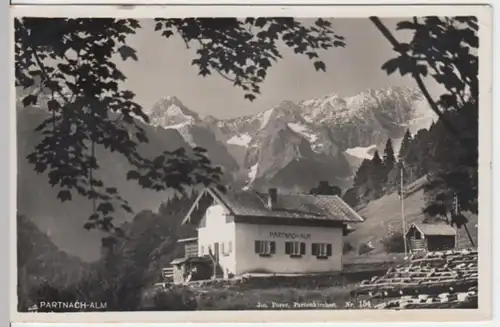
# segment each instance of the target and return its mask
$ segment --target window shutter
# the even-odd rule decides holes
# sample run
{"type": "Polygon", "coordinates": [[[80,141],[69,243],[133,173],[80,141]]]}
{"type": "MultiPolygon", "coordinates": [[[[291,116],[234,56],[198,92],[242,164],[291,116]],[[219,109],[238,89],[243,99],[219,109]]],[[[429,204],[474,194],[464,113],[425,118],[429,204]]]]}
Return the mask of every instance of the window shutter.
{"type": "Polygon", "coordinates": [[[285,242],[285,254],[290,254],[292,251],[291,246],[292,248],[292,243],[290,242],[285,242]]]}
{"type": "Polygon", "coordinates": [[[332,244],[327,244],[327,256],[332,256],[332,244]]]}
{"type": "Polygon", "coordinates": [[[204,247],[202,244],[200,247],[200,255],[203,255],[204,253],[204,247]]]}
{"type": "Polygon", "coordinates": [[[270,252],[271,254],[275,254],[276,252],[276,243],[273,241],[271,241],[270,244],[270,252]]]}
{"type": "Polygon", "coordinates": [[[228,253],[232,253],[232,241],[229,241],[228,244],[228,253]]]}
{"type": "Polygon", "coordinates": [[[223,254],[227,253],[225,251],[225,244],[223,241],[221,244],[221,253],[223,254]]]}
{"type": "Polygon", "coordinates": [[[255,241],[255,253],[260,253],[260,247],[261,241],[255,241]]]}
{"type": "Polygon", "coordinates": [[[317,243],[313,243],[312,246],[312,255],[318,255],[318,245],[317,243]]]}
{"type": "Polygon", "coordinates": [[[306,251],[306,244],[304,243],[300,243],[300,251],[301,255],[305,255],[306,251]]]}

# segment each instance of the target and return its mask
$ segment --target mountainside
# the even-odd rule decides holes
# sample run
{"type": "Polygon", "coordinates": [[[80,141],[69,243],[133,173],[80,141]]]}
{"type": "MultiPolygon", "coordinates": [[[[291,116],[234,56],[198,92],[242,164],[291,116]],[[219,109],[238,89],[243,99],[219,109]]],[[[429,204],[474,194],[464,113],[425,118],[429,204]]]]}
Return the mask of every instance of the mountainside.
{"type": "Polygon", "coordinates": [[[233,156],[230,155],[225,145],[219,141],[216,137],[215,131],[211,129],[211,125],[209,121],[202,121],[198,115],[184,106],[178,98],[172,96],[168,96],[159,100],[148,113],[151,125],[168,130],[177,130],[187,143],[193,147],[199,146],[207,150],[207,154],[211,159],[213,164],[223,167],[227,177],[231,180],[230,178],[234,172],[238,169],[238,164],[233,156]]]}
{"type": "Polygon", "coordinates": [[[278,187],[296,191],[306,191],[321,180],[327,180],[343,188],[350,187],[352,174],[364,159],[372,157],[376,149],[380,150],[389,137],[393,139],[396,150],[407,128],[413,131],[430,126],[434,116],[419,92],[408,88],[393,87],[387,89],[366,91],[350,97],[341,97],[337,95],[328,95],[321,98],[302,101],[298,103],[284,101],[273,107],[257,114],[224,120],[219,120],[210,116],[203,119],[187,108],[176,97],[166,97],[160,100],[151,111],[152,124],[168,129],[177,129],[190,145],[205,147],[214,163],[224,166],[231,176],[236,187],[253,188],[278,187]],[[303,171],[313,171],[305,176],[303,171]]]}
{"type": "Polygon", "coordinates": [[[18,271],[17,269],[18,280],[19,300],[18,305],[21,307],[25,306],[29,294],[33,292],[33,289],[38,287],[44,283],[48,283],[54,286],[65,287],[79,280],[90,266],[83,262],[78,258],[67,254],[66,252],[62,251],[54,244],[49,236],[39,230],[35,224],[28,218],[24,216],[17,216],[17,253],[18,271]]]}
{"type": "Polygon", "coordinates": [[[420,91],[408,88],[394,87],[385,89],[375,90],[369,90],[350,97],[340,97],[336,95],[332,95],[317,99],[303,101],[299,104],[306,108],[304,117],[309,121],[320,122],[330,127],[334,138],[343,149],[358,147],[366,147],[384,142],[389,138],[401,138],[408,127],[414,131],[429,126],[434,117],[420,91]]]}
{"type": "MultiPolygon", "coordinates": [[[[88,260],[93,260],[98,256],[100,249],[100,240],[103,234],[94,230],[88,231],[83,229],[83,225],[91,214],[92,205],[90,201],[75,194],[72,200],[63,203],[57,199],[58,189],[49,186],[47,174],[37,174],[32,165],[28,163],[26,156],[32,152],[41,139],[41,135],[33,131],[46,116],[46,112],[37,108],[25,108],[18,111],[17,128],[18,174],[17,207],[18,213],[29,216],[42,232],[50,236],[54,243],[70,253],[88,260]]],[[[96,148],[96,155],[101,165],[101,169],[95,173],[105,182],[117,188],[122,196],[129,201],[135,212],[146,209],[155,209],[170,196],[170,192],[157,192],[143,189],[134,181],[126,181],[126,174],[132,168],[124,157],[115,153],[111,153],[101,148],[96,148]]],[[[180,147],[190,148],[177,131],[143,125],[141,126],[146,129],[149,140],[149,144],[142,144],[138,150],[145,156],[152,157],[164,150],[174,150],[180,147]]],[[[119,210],[115,214],[116,223],[131,219],[132,215],[119,210]]]]}
{"type": "MultiPolygon", "coordinates": [[[[374,249],[370,254],[382,253],[384,250],[381,240],[388,235],[389,230],[398,232],[402,231],[401,202],[397,193],[394,192],[371,202],[364,207],[357,210],[365,220],[363,223],[351,225],[356,230],[345,238],[345,241],[350,243],[354,249],[359,249],[360,246],[369,242],[373,245],[374,249]]],[[[423,187],[427,177],[423,177],[406,187],[406,191],[407,195],[404,201],[404,209],[406,225],[409,227],[412,223],[422,223],[425,216],[422,211],[425,206],[425,197],[423,187]]],[[[477,222],[478,224],[477,215],[467,214],[469,221],[467,225],[476,244],[478,235],[477,222]]],[[[459,229],[458,243],[460,248],[472,247],[464,229],[459,229]]],[[[350,253],[356,255],[357,251],[350,253]]]]}

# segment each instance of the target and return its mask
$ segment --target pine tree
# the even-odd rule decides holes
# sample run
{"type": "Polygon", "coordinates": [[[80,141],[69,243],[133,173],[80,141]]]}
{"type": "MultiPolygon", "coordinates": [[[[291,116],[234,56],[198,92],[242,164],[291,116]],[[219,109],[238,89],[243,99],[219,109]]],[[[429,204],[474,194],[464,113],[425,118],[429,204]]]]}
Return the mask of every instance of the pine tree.
{"type": "Polygon", "coordinates": [[[371,159],[372,166],[377,167],[382,166],[383,161],[382,160],[379,154],[378,149],[374,154],[372,161],[371,159]]]}
{"type": "Polygon", "coordinates": [[[353,187],[344,193],[344,198],[347,199],[346,202],[353,206],[364,202],[367,200],[367,196],[369,192],[369,183],[371,171],[371,160],[365,159],[358,168],[354,177],[353,183],[353,187]]]}
{"type": "Polygon", "coordinates": [[[396,160],[395,156],[391,139],[388,139],[384,150],[384,164],[386,167],[389,172],[394,166],[396,162],[396,160]]]}
{"type": "Polygon", "coordinates": [[[310,194],[319,195],[334,195],[341,196],[342,192],[342,191],[339,187],[334,185],[330,185],[328,181],[320,181],[317,187],[315,187],[310,190],[310,194]]]}
{"type": "Polygon", "coordinates": [[[404,161],[408,152],[410,145],[413,139],[409,129],[408,129],[405,134],[403,139],[401,145],[398,155],[398,157],[399,161],[403,160],[404,161]]]}
{"type": "Polygon", "coordinates": [[[367,182],[369,177],[371,164],[371,160],[365,159],[360,166],[356,172],[354,179],[354,187],[358,187],[366,185],[367,182]]]}
{"type": "Polygon", "coordinates": [[[387,175],[385,169],[384,164],[377,150],[371,162],[369,184],[368,184],[371,190],[371,194],[376,198],[380,197],[382,194],[387,175]]]}
{"type": "Polygon", "coordinates": [[[384,151],[384,158],[383,163],[385,168],[384,185],[385,188],[391,188],[392,182],[389,178],[389,174],[393,169],[396,163],[396,160],[392,143],[390,137],[387,141],[384,151]]]}

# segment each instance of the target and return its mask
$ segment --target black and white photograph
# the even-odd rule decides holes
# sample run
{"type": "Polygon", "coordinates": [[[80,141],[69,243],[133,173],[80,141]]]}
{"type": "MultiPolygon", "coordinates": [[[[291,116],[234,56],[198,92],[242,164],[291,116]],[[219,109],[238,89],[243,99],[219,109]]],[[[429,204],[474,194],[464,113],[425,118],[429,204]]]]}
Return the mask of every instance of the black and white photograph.
{"type": "Polygon", "coordinates": [[[134,15],[134,9],[99,12],[99,8],[50,12],[42,7],[12,11],[13,68],[12,109],[15,113],[16,152],[15,227],[15,311],[36,320],[38,314],[135,312],[254,311],[254,320],[271,311],[354,311],[358,310],[412,312],[424,309],[468,309],[466,316],[489,307],[480,293],[489,294],[488,270],[479,287],[480,265],[489,260],[490,225],[489,180],[488,162],[488,134],[490,103],[488,98],[489,86],[480,83],[481,52],[492,43],[483,29],[492,29],[488,11],[478,6],[422,12],[401,8],[396,15],[383,15],[381,9],[350,16],[332,8],[316,9],[316,15],[298,15],[300,10],[242,9],[205,15],[186,9],[150,8],[147,15],[134,15]]]}

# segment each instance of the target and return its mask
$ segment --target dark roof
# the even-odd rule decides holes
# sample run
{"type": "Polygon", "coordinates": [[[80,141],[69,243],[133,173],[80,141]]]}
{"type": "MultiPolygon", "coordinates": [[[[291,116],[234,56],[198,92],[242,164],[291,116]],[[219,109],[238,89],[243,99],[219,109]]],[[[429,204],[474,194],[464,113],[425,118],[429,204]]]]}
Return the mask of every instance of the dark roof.
{"type": "Polygon", "coordinates": [[[344,222],[362,222],[365,220],[357,213],[338,196],[330,195],[290,194],[278,193],[277,198],[277,205],[271,210],[267,204],[267,194],[253,191],[243,191],[229,190],[223,193],[215,189],[208,189],[209,193],[223,204],[230,213],[235,216],[267,217],[278,218],[294,218],[307,219],[330,220],[344,222]]]}
{"type": "Polygon", "coordinates": [[[425,235],[444,236],[454,236],[456,235],[456,231],[454,228],[447,224],[417,224],[415,223],[411,225],[418,229],[421,233],[425,235]]]}

